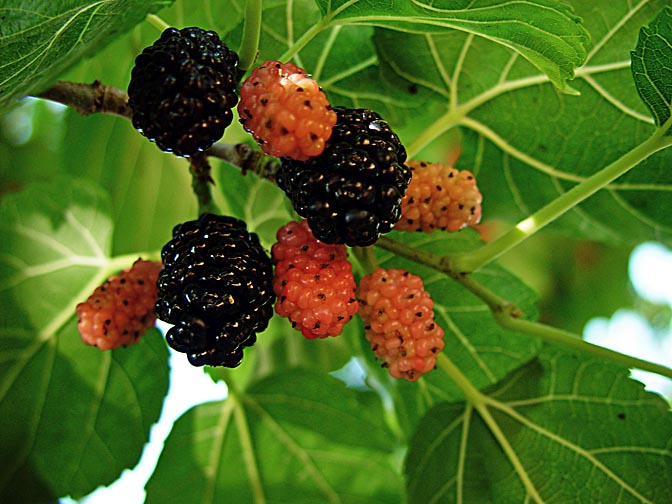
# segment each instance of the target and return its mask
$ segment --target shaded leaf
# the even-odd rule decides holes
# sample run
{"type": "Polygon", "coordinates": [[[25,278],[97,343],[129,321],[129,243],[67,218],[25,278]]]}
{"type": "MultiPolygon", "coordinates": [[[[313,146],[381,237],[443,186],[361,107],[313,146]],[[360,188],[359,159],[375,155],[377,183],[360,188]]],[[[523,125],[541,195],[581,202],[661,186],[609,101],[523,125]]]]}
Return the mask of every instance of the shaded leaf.
{"type": "Polygon", "coordinates": [[[61,495],[83,496],[102,484],[110,483],[124,470],[137,462],[152,424],[158,418],[168,383],[166,347],[157,331],[152,329],[139,344],[127,349],[103,352],[83,344],[76,328],[75,305],[86,298],[107,276],[114,263],[108,256],[112,229],[109,202],[105,195],[89,183],[63,177],[54,184],[33,184],[21,193],[6,196],[0,208],[0,219],[3,235],[0,245],[0,301],[3,311],[0,327],[0,415],[3,419],[3,434],[0,440],[0,457],[3,461],[0,479],[0,500],[8,502],[52,502],[61,495]]]}
{"type": "MultiPolygon", "coordinates": [[[[639,26],[648,22],[665,3],[661,0],[633,5],[627,1],[572,2],[592,37],[585,63],[578,68],[572,86],[582,93],[579,97],[559,94],[547,77],[523,59],[500,45],[463,33],[413,35],[384,30],[376,31],[376,43],[387,80],[414,86],[418,96],[435,105],[424,109],[419,119],[407,127],[413,134],[406,146],[413,157],[429,156],[429,161],[440,161],[448,155],[440,149],[446,135],[460,130],[464,151],[456,166],[474,171],[479,176],[479,186],[484,194],[484,219],[497,218],[516,221],[526,217],[620,157],[651,135],[654,125],[637,94],[630,72],[629,53],[635,45],[639,26]]],[[[576,236],[622,244],[654,239],[669,241],[672,236],[672,201],[669,197],[672,175],[667,168],[672,152],[666,149],[653,155],[627,174],[563,216],[556,224],[576,236]]]]}
{"type": "Polygon", "coordinates": [[[409,501],[419,504],[429,502],[617,502],[645,502],[664,503],[672,500],[672,418],[667,405],[660,397],[645,391],[642,385],[628,378],[628,370],[609,364],[550,348],[544,350],[537,359],[512,374],[483,398],[488,417],[481,415],[472,403],[443,403],[432,409],[422,421],[414,438],[406,461],[409,501]],[[505,455],[501,439],[510,446],[512,455],[505,455]]]}
{"type": "Polygon", "coordinates": [[[639,39],[636,48],[631,54],[633,77],[637,86],[637,91],[655,119],[656,125],[660,127],[669,120],[672,106],[672,57],[672,8],[668,7],[661,11],[648,27],[643,27],[640,31],[639,39]]]}
{"type": "Polygon", "coordinates": [[[393,436],[385,429],[379,400],[374,394],[346,389],[341,382],[322,373],[298,369],[273,375],[225,401],[198,406],[178,421],[168,440],[155,472],[147,487],[147,503],[171,501],[175,503],[213,501],[299,503],[327,502],[332,503],[401,503],[400,475],[394,471],[390,452],[394,449],[393,436]]]}

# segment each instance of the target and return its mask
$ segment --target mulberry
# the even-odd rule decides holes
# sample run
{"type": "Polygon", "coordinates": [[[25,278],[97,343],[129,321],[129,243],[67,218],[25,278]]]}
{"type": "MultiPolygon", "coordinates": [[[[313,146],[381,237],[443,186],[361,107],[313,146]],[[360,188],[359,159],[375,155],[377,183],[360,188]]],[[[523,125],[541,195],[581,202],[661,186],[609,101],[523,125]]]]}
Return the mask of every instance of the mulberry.
{"type": "Polygon", "coordinates": [[[310,158],[306,161],[298,161],[284,158],[276,176],[277,185],[288,195],[296,212],[307,219],[314,236],[322,242],[333,244],[344,243],[350,246],[367,246],[373,244],[381,234],[390,231],[401,215],[401,202],[411,178],[410,169],[405,166],[406,152],[398,137],[378,114],[369,110],[335,107],[337,122],[322,154],[310,158]]]}
{"type": "Polygon", "coordinates": [[[277,234],[277,241],[272,248],[272,259],[275,265],[274,290],[278,298],[274,309],[280,316],[288,318],[294,327],[301,331],[307,339],[321,338],[340,335],[344,326],[358,310],[358,304],[355,298],[355,282],[351,264],[347,259],[347,253],[344,245],[325,244],[315,239],[304,219],[300,222],[291,222],[282,227],[277,234]]]}
{"type": "Polygon", "coordinates": [[[379,268],[362,278],[357,290],[357,295],[360,305],[360,315],[365,325],[365,335],[376,357],[383,361],[392,377],[409,381],[414,381],[435,368],[437,354],[444,348],[444,330],[434,321],[433,302],[428,292],[424,290],[422,279],[402,269],[387,269],[379,268]]]}
{"type": "Polygon", "coordinates": [[[241,86],[238,108],[240,120],[246,130],[252,134],[265,153],[277,157],[286,156],[297,160],[306,161],[309,157],[321,154],[336,122],[336,113],[332,110],[328,100],[315,80],[307,76],[305,70],[291,63],[282,63],[270,59],[254,70],[241,86]]]}
{"type": "Polygon", "coordinates": [[[431,232],[438,229],[454,232],[480,222],[482,197],[472,173],[467,170],[460,171],[444,164],[410,160],[407,164],[412,169],[412,178],[402,204],[402,216],[395,226],[396,230],[431,232]]]}
{"type": "Polygon", "coordinates": [[[237,83],[236,72],[238,57],[236,53],[228,49],[215,32],[194,27],[180,29],[168,28],[152,46],[145,48],[135,61],[128,90],[133,126],[161,149],[179,156],[190,156],[205,150],[222,137],[225,129],[232,121],[232,109],[238,101],[236,90],[237,83]]]}
{"type": "Polygon", "coordinates": [[[166,340],[173,349],[187,354],[188,360],[195,366],[204,365],[234,367],[239,365],[243,357],[243,347],[250,346],[256,342],[256,334],[266,328],[273,313],[272,262],[262,247],[256,234],[248,232],[245,223],[232,217],[204,214],[197,220],[177,225],[173,231],[173,238],[161,249],[164,266],[158,279],[158,299],[155,307],[158,318],[174,325],[166,334],[166,340]]]}
{"type": "Polygon", "coordinates": [[[77,305],[76,310],[79,331],[82,339],[87,345],[94,345],[104,351],[136,343],[155,322],[154,305],[157,298],[156,280],[163,265],[159,262],[138,259],[130,268],[110,278],[102,285],[96,288],[87,301],[77,305]]]}

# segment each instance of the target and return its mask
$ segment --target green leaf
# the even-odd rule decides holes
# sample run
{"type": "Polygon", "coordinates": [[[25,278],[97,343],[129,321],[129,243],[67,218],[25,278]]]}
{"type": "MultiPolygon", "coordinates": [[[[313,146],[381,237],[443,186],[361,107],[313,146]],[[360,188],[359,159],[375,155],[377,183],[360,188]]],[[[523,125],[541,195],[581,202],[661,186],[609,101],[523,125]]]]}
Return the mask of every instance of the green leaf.
{"type": "Polygon", "coordinates": [[[490,40],[516,51],[549,76],[550,80],[564,92],[572,92],[567,82],[574,77],[573,72],[584,60],[588,37],[578,17],[574,15],[565,3],[555,0],[546,0],[534,2],[515,2],[508,0],[447,1],[422,3],[397,0],[383,3],[336,1],[319,0],[318,4],[329,24],[361,24],[387,27],[399,31],[427,34],[458,30],[490,40]]]}
{"type": "Polygon", "coordinates": [[[116,265],[127,267],[134,259],[125,257],[116,262],[108,257],[112,230],[109,201],[101,191],[85,181],[63,177],[53,184],[33,184],[20,193],[4,196],[0,216],[3,239],[0,243],[0,302],[4,309],[0,331],[0,415],[4,422],[0,436],[0,500],[8,502],[52,502],[62,495],[83,496],[100,485],[112,482],[124,468],[132,467],[138,460],[152,424],[158,418],[168,383],[166,347],[159,333],[153,329],[136,346],[105,353],[83,344],[77,330],[74,310],[77,303],[83,301],[116,265]]]}
{"type": "MultiPolygon", "coordinates": [[[[650,21],[666,2],[659,0],[634,5],[624,0],[599,2],[573,2],[576,12],[584,21],[593,41],[572,85],[582,94],[578,97],[559,94],[546,75],[509,50],[482,38],[459,32],[416,35],[381,29],[376,32],[376,42],[384,75],[390,81],[417,90],[413,98],[427,102],[416,117],[411,117],[400,133],[411,156],[441,162],[446,156],[448,135],[462,134],[462,153],[456,167],[475,171],[484,197],[483,220],[495,218],[513,221],[521,220],[628,152],[652,134],[653,124],[632,82],[629,57],[641,25],[650,21]]],[[[600,192],[566,214],[557,224],[567,234],[624,245],[652,239],[668,242],[672,240],[672,201],[669,197],[672,175],[668,168],[672,153],[669,149],[657,153],[600,192]]]]}
{"type": "Polygon", "coordinates": [[[3,3],[0,12],[2,23],[0,30],[0,59],[3,63],[0,67],[0,110],[9,107],[14,100],[33,92],[41,91],[69,66],[99,49],[144,19],[147,14],[155,12],[171,4],[173,0],[154,0],[148,1],[126,0],[84,1],[43,0],[39,1],[14,0],[3,3]]]}
{"type": "Polygon", "coordinates": [[[339,503],[401,503],[401,478],[392,465],[393,436],[385,428],[379,399],[372,393],[349,390],[340,382],[319,372],[296,369],[288,372],[272,375],[242,392],[235,393],[225,400],[196,407],[178,421],[167,442],[154,474],[147,485],[147,504],[169,501],[174,503],[215,502],[339,503]]]}
{"type": "Polygon", "coordinates": [[[536,360],[512,374],[483,398],[487,418],[478,412],[473,403],[443,403],[432,409],[422,421],[412,442],[406,462],[409,502],[420,504],[430,502],[544,502],[640,502],[663,503],[672,501],[672,452],[669,441],[672,435],[672,419],[667,404],[658,396],[644,391],[643,386],[629,378],[627,370],[597,360],[578,356],[554,349],[546,349],[536,360]],[[508,457],[503,449],[503,441],[512,448],[508,457]]]}
{"type": "Polygon", "coordinates": [[[672,104],[672,54],[672,8],[666,6],[648,27],[643,27],[640,31],[639,39],[636,48],[631,54],[632,65],[631,67],[638,93],[652,114],[658,127],[662,126],[670,119],[672,104]]]}

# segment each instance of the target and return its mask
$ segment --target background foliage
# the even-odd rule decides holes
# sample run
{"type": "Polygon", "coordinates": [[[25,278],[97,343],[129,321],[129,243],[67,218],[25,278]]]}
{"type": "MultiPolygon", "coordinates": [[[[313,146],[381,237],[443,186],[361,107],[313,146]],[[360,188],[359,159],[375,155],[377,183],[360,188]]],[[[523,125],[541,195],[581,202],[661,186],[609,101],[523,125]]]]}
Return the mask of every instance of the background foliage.
{"type": "MultiPolygon", "coordinates": [[[[147,502],[397,502],[672,502],[672,421],[667,403],[628,378],[628,368],[555,346],[497,323],[485,301],[440,272],[376,246],[376,260],[385,267],[402,266],[422,276],[435,301],[438,320],[446,332],[447,364],[416,383],[394,383],[372,358],[357,319],[339,339],[307,342],[283,320],[274,320],[237,370],[208,370],[229,385],[228,399],[196,407],[177,422],[147,489],[147,502]],[[366,381],[348,387],[331,375],[354,356],[366,372],[366,381]]],[[[159,36],[156,28],[142,19],[155,12],[172,25],[215,28],[231,48],[240,47],[246,3],[242,0],[88,1],[8,1],[0,4],[0,230],[0,419],[0,502],[51,502],[66,494],[80,498],[134,465],[160,412],[168,383],[167,348],[155,329],[137,346],[104,353],[80,344],[73,308],[110,274],[131,264],[137,256],[156,257],[175,224],[197,216],[186,162],[160,152],[123,119],[109,116],[84,117],[21,96],[38,93],[58,78],[126,87],[135,55],[159,36]]],[[[670,118],[669,80],[672,12],[665,1],[502,1],[383,2],[296,0],[264,2],[259,59],[292,59],[316,77],[334,105],[373,107],[395,127],[413,157],[439,162],[460,150],[457,167],[474,171],[484,196],[484,224],[497,236],[639,145],[670,118]]],[[[629,301],[625,265],[630,248],[647,239],[672,244],[671,148],[656,153],[508,255],[470,275],[482,286],[519,306],[526,321],[540,320],[578,332],[591,316],[607,314],[629,301]]],[[[244,219],[270,249],[277,228],[293,217],[282,193],[269,182],[214,161],[215,200],[223,212],[244,219]]],[[[440,254],[472,251],[482,246],[477,232],[471,229],[455,234],[389,235],[412,249],[440,254]]],[[[225,142],[250,141],[236,123],[226,131],[225,142]]]]}

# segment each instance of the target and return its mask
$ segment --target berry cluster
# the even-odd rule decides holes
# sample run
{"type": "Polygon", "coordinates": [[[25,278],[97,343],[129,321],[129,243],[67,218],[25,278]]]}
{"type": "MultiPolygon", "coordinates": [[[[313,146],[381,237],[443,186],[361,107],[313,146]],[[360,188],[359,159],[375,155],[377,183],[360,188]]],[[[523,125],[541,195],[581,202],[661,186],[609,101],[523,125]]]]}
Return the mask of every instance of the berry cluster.
{"type": "Polygon", "coordinates": [[[252,134],[265,153],[278,157],[286,156],[298,160],[304,161],[313,156],[321,154],[336,122],[336,114],[331,108],[329,102],[315,80],[307,76],[305,70],[291,63],[283,63],[270,59],[254,70],[243,83],[240,90],[240,101],[238,105],[240,120],[246,130],[252,134]]]}
{"type": "Polygon", "coordinates": [[[148,261],[139,259],[130,268],[110,278],[102,285],[96,288],[86,301],[77,305],[76,310],[79,331],[82,339],[87,345],[94,345],[104,351],[136,343],[155,322],[154,305],[157,298],[156,281],[162,266],[161,262],[148,261]]]}
{"type": "Polygon", "coordinates": [[[406,164],[412,169],[412,178],[402,204],[402,217],[394,228],[398,230],[431,232],[438,229],[454,232],[480,222],[482,196],[476,184],[475,176],[468,170],[459,171],[445,164],[411,160],[406,164]]]}
{"type": "Polygon", "coordinates": [[[274,309],[280,316],[288,318],[294,327],[301,331],[304,336],[309,339],[340,335],[344,326],[357,311],[358,305],[355,296],[355,282],[351,264],[347,259],[347,253],[344,245],[325,244],[315,239],[305,220],[298,222],[292,221],[281,228],[277,234],[277,241],[272,248],[272,258],[275,268],[273,283],[274,290],[278,298],[274,309]]]}
{"type": "Polygon", "coordinates": [[[362,278],[356,292],[360,303],[360,315],[365,325],[365,335],[376,357],[384,362],[392,377],[414,381],[435,368],[437,354],[444,348],[443,336],[445,331],[434,321],[433,302],[429,294],[424,288],[422,278],[400,269],[378,269],[362,278]]]}
{"type": "Polygon", "coordinates": [[[272,267],[271,260],[260,244],[256,234],[248,232],[244,222],[231,217],[204,214],[197,220],[177,225],[173,231],[173,238],[161,249],[164,266],[158,279],[158,298],[155,308],[157,316],[162,320],[175,325],[166,334],[167,343],[175,350],[185,353],[192,364],[198,366],[203,365],[237,367],[243,358],[243,347],[250,346],[256,342],[256,334],[266,328],[273,312],[272,267]]]}
{"type": "Polygon", "coordinates": [[[270,60],[253,69],[238,91],[237,54],[229,50],[214,32],[194,28],[166,29],[157,41],[137,56],[128,91],[134,126],[163,150],[190,157],[211,147],[232,121],[232,110],[236,105],[240,121],[266,154],[279,158],[279,167],[273,177],[303,220],[290,222],[279,229],[269,258],[255,233],[249,232],[243,220],[208,213],[174,227],[172,239],[162,248],[162,263],[138,262],[134,269],[110,280],[77,308],[82,336],[86,342],[106,349],[133,342],[157,317],[173,325],[165,336],[170,347],[186,354],[191,364],[236,367],[243,359],[243,348],[255,343],[257,333],[266,329],[274,310],[309,340],[338,335],[359,310],[371,348],[393,377],[414,381],[435,367],[437,353],[443,349],[443,331],[434,319],[433,303],[420,278],[404,270],[379,268],[356,284],[346,246],[366,247],[375,243],[381,235],[394,229],[409,231],[457,230],[479,223],[482,198],[472,174],[443,164],[409,160],[404,145],[379,113],[363,108],[332,107],[318,83],[296,64],[270,60]]]}

